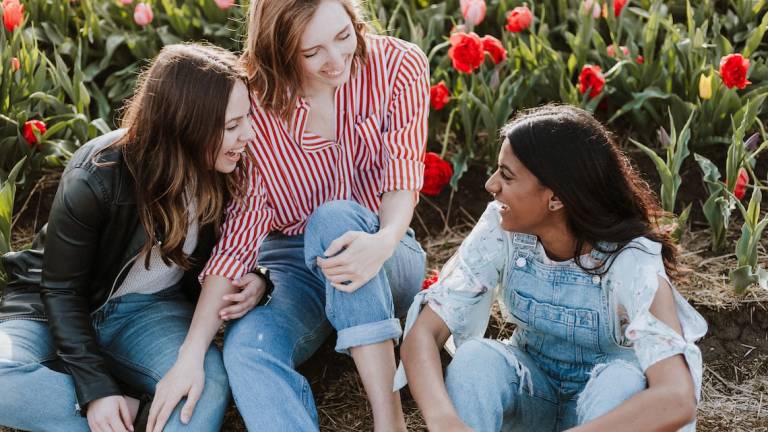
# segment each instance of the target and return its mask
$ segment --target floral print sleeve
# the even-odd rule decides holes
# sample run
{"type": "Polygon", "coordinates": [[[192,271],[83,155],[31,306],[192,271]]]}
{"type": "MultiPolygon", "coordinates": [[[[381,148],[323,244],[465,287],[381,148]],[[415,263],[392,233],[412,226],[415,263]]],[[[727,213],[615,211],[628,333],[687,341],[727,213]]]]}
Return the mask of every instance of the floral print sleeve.
{"type": "Polygon", "coordinates": [[[616,306],[620,317],[625,311],[628,322],[623,332],[625,342],[633,346],[641,367],[645,371],[656,362],[681,353],[687,362],[695,386],[697,401],[700,397],[703,368],[701,351],[694,343],[707,332],[707,325],[704,319],[682,296],[671,283],[677,313],[682,329],[682,335],[657,318],[649,311],[659,285],[658,277],[660,276],[669,282],[661,258],[661,244],[642,238],[633,241],[629,249],[619,255],[610,271],[611,275],[618,276],[610,278],[616,295],[616,306]]]}
{"type": "MultiPolygon", "coordinates": [[[[508,252],[508,234],[501,229],[498,203],[493,202],[489,205],[472,231],[462,243],[458,251],[443,267],[436,282],[428,289],[417,294],[408,312],[404,332],[404,338],[415,322],[424,304],[428,304],[433,311],[445,322],[454,338],[454,342],[457,347],[472,337],[482,337],[488,324],[491,307],[508,252]]],[[[407,384],[401,363],[395,378],[395,390],[407,384]]]]}

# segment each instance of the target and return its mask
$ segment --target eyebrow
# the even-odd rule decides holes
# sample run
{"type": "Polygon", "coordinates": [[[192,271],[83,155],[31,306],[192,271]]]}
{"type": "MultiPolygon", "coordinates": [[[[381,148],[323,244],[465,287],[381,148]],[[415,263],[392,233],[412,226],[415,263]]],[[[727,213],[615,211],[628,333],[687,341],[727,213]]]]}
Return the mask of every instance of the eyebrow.
{"type": "MultiPolygon", "coordinates": [[[[341,30],[336,33],[335,37],[337,37],[347,30],[349,30],[349,24],[346,24],[341,30]]],[[[322,44],[318,45],[317,45],[307,48],[301,49],[302,52],[310,51],[317,48],[320,48],[322,44]]]]}
{"type": "Polygon", "coordinates": [[[235,120],[239,120],[247,117],[248,113],[241,115],[226,119],[225,123],[229,123],[235,121],[235,120]]]}
{"type": "Polygon", "coordinates": [[[515,174],[510,168],[503,164],[498,164],[499,169],[505,171],[511,176],[515,176],[515,174]]]}

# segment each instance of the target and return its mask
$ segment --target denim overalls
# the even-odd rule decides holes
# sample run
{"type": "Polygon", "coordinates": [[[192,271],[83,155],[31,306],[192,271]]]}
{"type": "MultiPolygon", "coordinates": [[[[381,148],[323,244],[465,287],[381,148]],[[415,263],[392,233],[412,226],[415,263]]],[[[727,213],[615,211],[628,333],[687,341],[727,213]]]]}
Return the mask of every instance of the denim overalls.
{"type": "MultiPolygon", "coordinates": [[[[460,346],[446,373],[446,386],[460,417],[478,432],[505,430],[514,431],[560,431],[580,424],[606,413],[646,387],[645,377],[640,368],[633,349],[616,344],[615,320],[612,316],[610,290],[605,288],[600,276],[588,274],[572,260],[560,263],[550,262],[537,248],[536,236],[514,233],[514,252],[508,258],[499,295],[510,319],[518,326],[511,338],[504,342],[485,339],[471,339],[460,346]]],[[[589,256],[598,262],[606,257],[594,250],[589,256]]]]}

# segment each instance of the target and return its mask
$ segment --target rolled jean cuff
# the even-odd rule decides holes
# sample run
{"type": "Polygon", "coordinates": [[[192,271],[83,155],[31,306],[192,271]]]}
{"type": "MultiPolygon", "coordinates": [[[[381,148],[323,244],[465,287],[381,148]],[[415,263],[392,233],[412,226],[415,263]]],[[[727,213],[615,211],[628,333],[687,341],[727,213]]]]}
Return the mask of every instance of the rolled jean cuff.
{"type": "Polygon", "coordinates": [[[392,339],[397,343],[402,333],[400,322],[396,317],[384,320],[360,325],[338,330],[337,335],[337,343],[335,349],[337,352],[349,355],[349,348],[366,345],[374,344],[392,339]]]}

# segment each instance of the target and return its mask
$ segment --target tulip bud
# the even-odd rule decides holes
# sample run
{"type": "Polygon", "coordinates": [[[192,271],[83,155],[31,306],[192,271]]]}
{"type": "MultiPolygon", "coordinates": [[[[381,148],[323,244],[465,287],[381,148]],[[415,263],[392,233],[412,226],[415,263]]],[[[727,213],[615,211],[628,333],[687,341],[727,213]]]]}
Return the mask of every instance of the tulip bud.
{"type": "Polygon", "coordinates": [[[756,150],[761,137],[759,133],[754,133],[745,141],[744,145],[746,150],[751,151],[752,151],[756,150]]]}
{"type": "Polygon", "coordinates": [[[664,128],[665,127],[660,127],[657,132],[657,136],[660,144],[662,148],[666,148],[669,147],[670,143],[670,138],[667,132],[664,128]]]}
{"type": "Polygon", "coordinates": [[[137,25],[144,27],[148,26],[152,22],[153,18],[153,12],[150,5],[145,3],[138,3],[135,8],[134,13],[134,20],[137,25]]]}
{"type": "Polygon", "coordinates": [[[14,72],[19,70],[21,65],[19,60],[17,57],[13,57],[11,60],[11,65],[14,72]]]}
{"type": "Polygon", "coordinates": [[[699,87],[699,95],[702,100],[707,100],[711,99],[712,95],[712,76],[703,74],[700,76],[699,87]]]}
{"type": "Polygon", "coordinates": [[[233,6],[235,4],[235,0],[215,0],[216,5],[222,10],[226,10],[233,6]]]}

